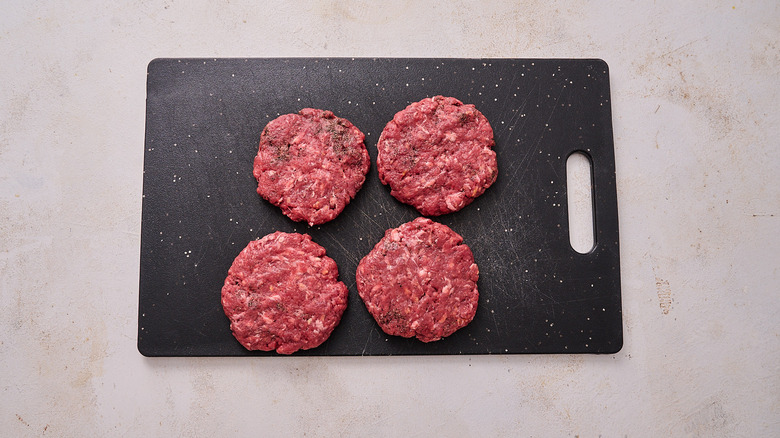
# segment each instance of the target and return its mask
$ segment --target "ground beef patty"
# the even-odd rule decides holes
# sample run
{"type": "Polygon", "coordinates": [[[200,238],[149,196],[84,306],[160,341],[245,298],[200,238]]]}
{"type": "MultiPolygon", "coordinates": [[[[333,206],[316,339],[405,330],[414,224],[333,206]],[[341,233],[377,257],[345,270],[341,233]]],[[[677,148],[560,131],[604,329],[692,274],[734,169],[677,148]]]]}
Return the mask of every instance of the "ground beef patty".
{"type": "Polygon", "coordinates": [[[230,268],[221,293],[223,309],[231,322],[231,330],[240,343],[249,350],[277,351],[282,354],[290,354],[298,350],[317,347],[325,341],[339,322],[347,304],[348,291],[345,285],[338,280],[338,269],[335,261],[325,255],[325,248],[311,241],[310,235],[276,232],[248,244],[237,257],[230,268]]]}
{"type": "Polygon", "coordinates": [[[452,97],[435,96],[412,104],[396,114],[383,130],[377,145],[378,150],[377,167],[381,183],[391,186],[391,195],[400,201],[414,206],[422,215],[435,216],[460,210],[484,192],[497,178],[497,166],[492,129],[486,117],[472,105],[466,105],[452,97]]]}
{"type": "Polygon", "coordinates": [[[479,272],[470,248],[462,243],[462,237],[444,225],[422,217],[394,229],[390,229],[372,251],[361,260],[357,269],[356,278],[358,291],[368,310],[386,334],[408,337],[414,336],[425,342],[435,341],[447,336],[468,324],[474,317],[477,308],[478,296],[477,283],[479,272]]]}
{"type": "Polygon", "coordinates": [[[365,135],[346,119],[337,117],[330,111],[307,108],[296,114],[283,115],[268,123],[262,132],[258,152],[254,160],[254,175],[258,182],[257,192],[268,201],[281,208],[284,214],[295,221],[306,221],[311,225],[322,224],[335,218],[353,198],[364,182],[370,165],[370,160],[364,142],[365,135]]]}

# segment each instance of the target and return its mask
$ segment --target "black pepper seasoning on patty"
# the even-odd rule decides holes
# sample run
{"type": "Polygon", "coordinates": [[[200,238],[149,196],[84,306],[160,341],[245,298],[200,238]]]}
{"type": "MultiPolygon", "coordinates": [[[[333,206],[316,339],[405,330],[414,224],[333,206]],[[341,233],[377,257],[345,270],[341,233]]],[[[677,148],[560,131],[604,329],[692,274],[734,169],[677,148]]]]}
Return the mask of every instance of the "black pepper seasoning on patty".
{"type": "Polygon", "coordinates": [[[357,269],[356,278],[358,291],[368,310],[385,333],[405,337],[416,337],[424,342],[435,341],[448,336],[470,323],[476,313],[478,298],[477,282],[479,271],[469,247],[463,243],[463,238],[445,225],[423,218],[418,218],[395,229],[390,229],[370,253],[361,260],[357,269]]]}
{"type": "Polygon", "coordinates": [[[424,216],[436,216],[457,211],[469,204],[495,182],[498,173],[492,128],[485,116],[472,105],[466,105],[452,97],[435,96],[412,104],[396,114],[385,127],[377,144],[378,151],[377,164],[378,173],[382,183],[390,186],[392,195],[401,202],[414,206],[424,216]]]}
{"type": "Polygon", "coordinates": [[[230,327],[235,337],[246,349],[253,350],[276,351],[281,354],[290,354],[299,350],[317,347],[327,339],[338,324],[347,305],[348,289],[338,278],[338,268],[335,261],[325,255],[325,249],[312,241],[309,235],[294,233],[284,233],[278,231],[248,244],[236,258],[229,270],[222,289],[221,296],[223,308],[231,323],[230,327]]]}
{"type": "Polygon", "coordinates": [[[305,221],[311,226],[325,223],[337,217],[356,194],[363,184],[370,165],[369,156],[364,143],[364,134],[346,119],[337,117],[330,111],[307,108],[296,114],[283,115],[268,123],[261,134],[258,151],[254,161],[253,173],[258,182],[258,194],[281,209],[284,214],[294,221],[305,221]]]}

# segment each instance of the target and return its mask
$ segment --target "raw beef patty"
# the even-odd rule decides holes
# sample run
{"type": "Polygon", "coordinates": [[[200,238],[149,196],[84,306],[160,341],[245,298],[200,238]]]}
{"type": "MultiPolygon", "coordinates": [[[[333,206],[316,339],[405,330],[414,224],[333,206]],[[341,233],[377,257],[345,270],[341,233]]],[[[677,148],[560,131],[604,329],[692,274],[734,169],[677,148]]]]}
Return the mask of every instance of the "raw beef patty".
{"type": "Polygon", "coordinates": [[[492,129],[486,117],[472,105],[466,105],[452,97],[435,96],[412,104],[396,114],[383,130],[377,145],[378,150],[377,167],[381,182],[390,186],[392,195],[401,202],[414,206],[422,215],[435,216],[460,210],[482,194],[496,179],[498,171],[492,129]]]}
{"type": "Polygon", "coordinates": [[[386,334],[408,337],[414,336],[425,342],[435,341],[447,336],[468,324],[474,317],[477,308],[478,296],[477,283],[479,272],[470,248],[462,243],[463,238],[445,225],[423,218],[418,218],[395,229],[390,229],[370,253],[361,260],[357,269],[356,278],[358,291],[368,310],[386,334]]]}
{"type": "Polygon", "coordinates": [[[281,209],[284,214],[294,221],[305,221],[312,225],[322,224],[335,218],[354,197],[364,182],[370,165],[369,155],[364,144],[364,134],[346,119],[337,117],[330,111],[307,108],[296,114],[283,115],[268,123],[262,132],[258,152],[254,160],[253,173],[258,182],[257,192],[264,198],[281,209]]]}
{"type": "Polygon", "coordinates": [[[230,320],[232,333],[242,345],[250,350],[276,351],[282,354],[290,354],[298,350],[317,347],[325,341],[339,322],[347,305],[348,290],[344,284],[338,280],[338,269],[335,261],[325,255],[325,248],[311,241],[310,235],[277,232],[251,242],[236,258],[230,268],[221,293],[223,309],[230,320]]]}

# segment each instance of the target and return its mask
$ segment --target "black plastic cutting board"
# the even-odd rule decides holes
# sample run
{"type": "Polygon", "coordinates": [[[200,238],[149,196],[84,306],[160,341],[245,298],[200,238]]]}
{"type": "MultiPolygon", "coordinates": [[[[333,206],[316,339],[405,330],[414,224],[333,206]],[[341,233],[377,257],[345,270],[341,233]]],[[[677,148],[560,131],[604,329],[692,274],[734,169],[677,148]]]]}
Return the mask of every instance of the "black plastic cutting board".
{"type": "Polygon", "coordinates": [[[231,262],[248,242],[275,231],[309,233],[338,264],[342,281],[349,287],[349,306],[330,339],[319,347],[296,355],[495,354],[518,353],[615,353],[622,347],[622,334],[617,205],[608,70],[605,61],[593,59],[415,59],[278,58],[272,59],[156,59],[148,65],[148,75],[141,248],[138,350],[147,356],[273,355],[277,353],[247,352],[233,337],[220,303],[220,290],[231,262]],[[499,170],[497,182],[463,211],[435,218],[458,232],[471,247],[480,270],[478,311],[472,323],[444,340],[431,343],[385,335],[367,312],[355,289],[356,264],[389,229],[420,216],[414,209],[394,200],[376,174],[376,142],[386,122],[410,103],[438,94],[455,97],[482,110],[494,128],[499,170]],[[305,107],[328,109],[349,120],[365,133],[372,165],[363,188],[337,219],[318,227],[294,222],[257,195],[252,165],[262,127],[280,114],[296,112],[305,107]],[[566,190],[566,158],[574,151],[584,151],[592,161],[596,247],[589,254],[577,254],[569,245],[566,190]]]}

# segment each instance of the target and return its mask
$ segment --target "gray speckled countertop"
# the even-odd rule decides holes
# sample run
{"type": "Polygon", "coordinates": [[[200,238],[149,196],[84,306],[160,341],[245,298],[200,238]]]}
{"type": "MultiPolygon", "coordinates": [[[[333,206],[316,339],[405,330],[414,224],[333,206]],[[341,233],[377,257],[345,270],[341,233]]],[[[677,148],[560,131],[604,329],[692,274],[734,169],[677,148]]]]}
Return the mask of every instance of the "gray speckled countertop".
{"type": "Polygon", "coordinates": [[[204,2],[34,3],[11,1],[0,19],[0,48],[5,56],[0,72],[0,280],[0,395],[0,430],[11,436],[160,436],[279,435],[304,436],[780,436],[780,310],[777,248],[780,244],[779,135],[780,5],[773,1],[720,3],[704,2],[482,2],[478,7],[424,2],[373,4],[322,1],[296,5],[285,3],[204,2]],[[610,66],[620,225],[625,347],[615,355],[527,355],[390,357],[144,358],[136,348],[146,65],[156,57],[273,57],[277,56],[603,58],[610,66]]]}

